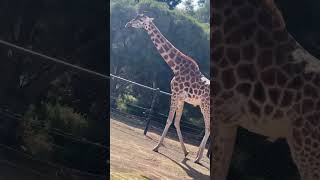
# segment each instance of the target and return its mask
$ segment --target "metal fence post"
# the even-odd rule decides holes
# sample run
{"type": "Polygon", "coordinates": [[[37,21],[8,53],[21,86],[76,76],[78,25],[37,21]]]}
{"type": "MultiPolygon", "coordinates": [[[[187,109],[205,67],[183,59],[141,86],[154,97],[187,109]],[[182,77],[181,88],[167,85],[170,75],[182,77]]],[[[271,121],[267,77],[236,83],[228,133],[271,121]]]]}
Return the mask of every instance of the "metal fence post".
{"type": "Polygon", "coordinates": [[[154,93],[150,109],[145,112],[147,116],[147,121],[146,126],[144,131],[144,135],[146,135],[147,131],[148,131],[151,119],[151,114],[152,114],[154,110],[154,106],[157,98],[160,92],[160,89],[158,88],[156,88],[154,92],[154,93]]]}

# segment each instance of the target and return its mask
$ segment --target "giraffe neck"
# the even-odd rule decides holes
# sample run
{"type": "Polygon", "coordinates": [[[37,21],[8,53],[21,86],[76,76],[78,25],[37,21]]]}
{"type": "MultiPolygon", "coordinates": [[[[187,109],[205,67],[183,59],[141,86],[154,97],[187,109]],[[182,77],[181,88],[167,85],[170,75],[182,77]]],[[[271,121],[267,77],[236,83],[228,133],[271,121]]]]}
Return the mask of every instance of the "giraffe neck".
{"type": "Polygon", "coordinates": [[[196,62],[192,59],[184,54],[176,48],[164,37],[160,31],[152,21],[145,26],[145,28],[152,41],[159,53],[175,74],[179,72],[183,66],[181,65],[188,64],[192,64],[194,65],[190,67],[198,70],[198,66],[196,62]],[[187,63],[185,62],[188,61],[187,63]]]}

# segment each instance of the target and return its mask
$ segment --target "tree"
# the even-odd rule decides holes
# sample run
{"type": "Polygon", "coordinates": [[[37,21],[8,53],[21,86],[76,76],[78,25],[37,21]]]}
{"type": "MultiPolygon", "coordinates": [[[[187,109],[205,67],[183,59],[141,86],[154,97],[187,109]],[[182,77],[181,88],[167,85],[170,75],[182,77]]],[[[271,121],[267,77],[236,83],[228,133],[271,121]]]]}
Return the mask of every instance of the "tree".
{"type": "Polygon", "coordinates": [[[180,2],[181,4],[181,0],[158,0],[156,1],[163,2],[168,3],[166,4],[170,7],[168,8],[171,9],[171,10],[175,8],[180,2]]]}
{"type": "Polygon", "coordinates": [[[184,4],[186,13],[192,16],[194,16],[195,12],[193,2],[193,0],[186,0],[182,3],[184,4]]]}
{"type": "Polygon", "coordinates": [[[196,10],[195,13],[194,17],[200,21],[206,23],[210,23],[210,0],[202,0],[200,1],[202,2],[198,1],[199,7],[200,8],[196,10]]]}

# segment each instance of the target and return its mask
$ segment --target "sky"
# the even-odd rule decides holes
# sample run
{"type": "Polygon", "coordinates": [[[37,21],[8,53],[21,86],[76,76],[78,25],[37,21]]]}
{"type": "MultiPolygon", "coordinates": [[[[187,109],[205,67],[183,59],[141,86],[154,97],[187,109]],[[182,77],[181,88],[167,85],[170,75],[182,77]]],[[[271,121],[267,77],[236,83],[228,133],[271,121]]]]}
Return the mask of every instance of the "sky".
{"type": "MultiPolygon", "coordinates": [[[[184,8],[183,2],[186,0],[182,0],[182,2],[176,6],[178,7],[177,8],[181,9],[185,9],[184,8]]],[[[199,0],[192,0],[194,5],[194,8],[197,9],[198,7],[197,1],[199,0]]]]}

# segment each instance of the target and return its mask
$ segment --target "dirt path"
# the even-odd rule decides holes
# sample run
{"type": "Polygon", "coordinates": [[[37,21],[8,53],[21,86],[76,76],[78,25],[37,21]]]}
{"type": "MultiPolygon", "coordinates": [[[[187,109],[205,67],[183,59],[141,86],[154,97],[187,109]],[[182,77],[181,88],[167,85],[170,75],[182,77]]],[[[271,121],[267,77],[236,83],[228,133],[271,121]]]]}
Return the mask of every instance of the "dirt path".
{"type": "Polygon", "coordinates": [[[187,149],[190,153],[185,160],[179,142],[167,138],[164,143],[166,147],[161,147],[158,153],[153,152],[152,149],[156,144],[159,139],[159,135],[152,132],[148,132],[147,136],[144,136],[142,128],[137,125],[132,126],[114,119],[110,119],[111,130],[110,147],[110,171],[112,180],[125,179],[167,179],[182,180],[191,179],[204,180],[209,179],[209,159],[206,157],[202,158],[201,165],[192,162],[195,158],[198,147],[192,145],[186,144],[187,149]]]}

